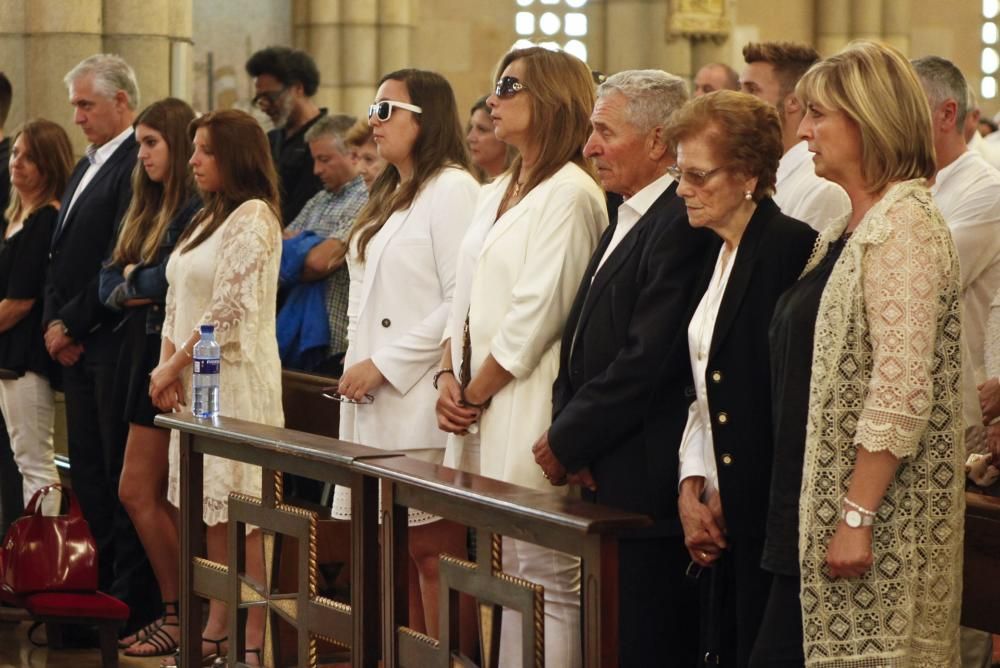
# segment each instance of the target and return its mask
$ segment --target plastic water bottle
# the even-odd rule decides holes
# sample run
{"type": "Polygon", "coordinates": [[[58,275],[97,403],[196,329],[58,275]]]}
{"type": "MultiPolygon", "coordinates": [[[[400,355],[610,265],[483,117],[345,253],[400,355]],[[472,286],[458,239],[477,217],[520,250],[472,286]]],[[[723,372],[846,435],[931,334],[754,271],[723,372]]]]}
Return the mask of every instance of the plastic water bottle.
{"type": "Polygon", "coordinates": [[[201,338],[195,345],[193,349],[193,403],[192,414],[198,418],[212,418],[218,416],[219,412],[220,384],[220,367],[221,349],[214,336],[214,326],[203,324],[200,328],[201,338]]]}

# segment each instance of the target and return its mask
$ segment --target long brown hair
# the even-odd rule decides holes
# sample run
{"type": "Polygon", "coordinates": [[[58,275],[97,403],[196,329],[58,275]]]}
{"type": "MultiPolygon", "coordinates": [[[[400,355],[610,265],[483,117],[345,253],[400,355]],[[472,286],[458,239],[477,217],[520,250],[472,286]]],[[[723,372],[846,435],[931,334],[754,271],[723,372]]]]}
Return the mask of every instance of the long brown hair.
{"type": "MultiPolygon", "coordinates": [[[[54,200],[59,200],[65,189],[74,164],[72,148],[67,134],[59,124],[43,119],[34,119],[26,122],[12,137],[11,146],[22,136],[25,140],[30,159],[35,165],[44,183],[42,197],[39,201],[42,207],[54,200]]],[[[11,187],[10,201],[4,215],[9,222],[30,214],[16,189],[11,187]]]]}
{"type": "Polygon", "coordinates": [[[132,173],[132,199],[123,221],[121,231],[112,255],[112,262],[120,265],[154,262],[163,237],[173,218],[190,199],[195,190],[187,164],[193,150],[187,135],[188,126],[195,117],[194,110],[185,102],[176,98],[168,98],[153,103],[140,113],[134,124],[136,128],[143,125],[159,133],[168,147],[169,167],[161,184],[152,180],[138,159],[132,173]]]}
{"type": "Polygon", "coordinates": [[[414,116],[420,130],[411,151],[414,165],[412,178],[400,187],[400,176],[397,168],[390,163],[373,183],[368,202],[360,212],[349,236],[349,245],[356,236],[359,256],[364,261],[366,246],[394,212],[404,209],[411,204],[425,183],[447,165],[456,165],[468,170],[470,165],[456,102],[451,86],[445,78],[435,72],[413,69],[404,69],[387,74],[379,81],[379,85],[388,80],[398,81],[404,84],[413,104],[422,108],[422,113],[414,116]]]}
{"type": "MultiPolygon", "coordinates": [[[[554,174],[568,162],[576,164],[598,181],[590,161],[582,153],[591,131],[590,120],[596,97],[593,75],[585,63],[576,57],[562,51],[553,51],[539,46],[513,50],[506,54],[497,67],[495,80],[499,80],[507,66],[516,61],[523,62],[523,75],[520,79],[526,90],[518,94],[529,94],[531,112],[530,135],[532,142],[539,147],[540,152],[529,179],[522,188],[522,196],[554,174]]],[[[520,173],[523,159],[519,154],[508,169],[512,176],[508,186],[507,197],[511,195],[520,173]]]]}
{"type": "Polygon", "coordinates": [[[218,192],[201,192],[204,205],[178,240],[178,247],[189,238],[194,237],[180,251],[186,253],[207,240],[223,223],[232,212],[247,200],[258,199],[266,202],[280,222],[280,202],[277,178],[267,138],[259,124],[252,116],[239,110],[223,109],[203,115],[190,123],[188,135],[192,142],[198,129],[204,128],[208,135],[209,145],[214,155],[221,182],[218,192]],[[207,219],[211,221],[195,234],[198,224],[207,219]]]}

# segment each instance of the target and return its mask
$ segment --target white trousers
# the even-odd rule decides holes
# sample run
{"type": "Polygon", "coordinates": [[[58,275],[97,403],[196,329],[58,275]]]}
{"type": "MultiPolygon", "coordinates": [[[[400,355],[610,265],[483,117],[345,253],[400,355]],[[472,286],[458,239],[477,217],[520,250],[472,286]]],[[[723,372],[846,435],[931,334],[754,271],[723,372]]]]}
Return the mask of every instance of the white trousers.
{"type": "MultiPolygon", "coordinates": [[[[562,668],[575,668],[582,664],[582,641],[580,631],[580,558],[561,552],[505,537],[503,541],[503,570],[508,574],[544,586],[544,623],[545,665],[562,668]]],[[[521,666],[522,646],[522,614],[506,608],[503,612],[499,664],[503,668],[521,666]]]]}
{"type": "MultiPolygon", "coordinates": [[[[47,379],[33,372],[27,372],[24,376],[13,380],[0,380],[0,409],[4,417],[14,458],[23,479],[23,497],[26,505],[37,490],[47,485],[60,482],[54,459],[54,393],[47,379]]],[[[46,514],[58,514],[59,494],[48,496],[42,508],[46,514]]]]}

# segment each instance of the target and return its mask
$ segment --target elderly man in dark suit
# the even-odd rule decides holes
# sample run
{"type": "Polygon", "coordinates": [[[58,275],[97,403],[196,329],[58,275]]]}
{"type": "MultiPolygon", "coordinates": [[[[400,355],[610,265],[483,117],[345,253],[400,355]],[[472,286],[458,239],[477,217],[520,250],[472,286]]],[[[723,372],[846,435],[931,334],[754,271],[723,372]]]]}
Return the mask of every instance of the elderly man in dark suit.
{"type": "Polygon", "coordinates": [[[587,498],[603,504],[652,516],[654,527],[623,538],[619,546],[620,617],[619,630],[620,661],[623,666],[694,666],[698,640],[697,586],[684,575],[689,561],[677,512],[678,443],[686,422],[692,382],[685,336],[690,297],[711,237],[688,226],[684,204],[667,172],[675,157],[664,136],[668,116],[687,101],[686,85],[681,79],[658,70],[622,71],[602,83],[591,119],[593,131],[584,152],[594,160],[603,186],[624,196],[624,202],[611,213],[611,223],[595,252],[580,287],[563,335],[560,372],[554,386],[552,427],[534,445],[535,459],[553,484],[580,482],[587,498]]]}
{"type": "Polygon", "coordinates": [[[98,299],[98,273],[115,240],[118,228],[131,199],[131,173],[136,164],[138,147],[132,129],[139,93],[133,69],[118,56],[99,54],[83,60],[65,76],[75,121],[90,141],[85,157],[77,165],[62,196],[59,217],[51,245],[44,304],[45,343],[49,354],[62,365],[62,382],[66,400],[68,443],[73,485],[98,546],[100,588],[126,601],[132,612],[126,632],[155,619],[160,613],[159,592],[143,548],[117,494],[127,432],[122,409],[111,400],[118,335],[114,330],[114,316],[98,299]]]}

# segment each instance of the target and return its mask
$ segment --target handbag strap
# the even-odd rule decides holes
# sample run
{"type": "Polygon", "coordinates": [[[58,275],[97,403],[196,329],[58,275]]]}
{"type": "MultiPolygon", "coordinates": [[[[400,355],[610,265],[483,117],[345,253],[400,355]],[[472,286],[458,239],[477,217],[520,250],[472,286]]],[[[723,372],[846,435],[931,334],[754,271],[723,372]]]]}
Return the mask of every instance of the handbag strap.
{"type": "Polygon", "coordinates": [[[40,511],[41,500],[50,493],[56,489],[58,489],[64,499],[68,499],[68,510],[67,514],[71,516],[82,516],[77,500],[71,489],[65,487],[59,483],[54,483],[36,490],[24,512],[24,516],[38,514],[40,511]]]}

